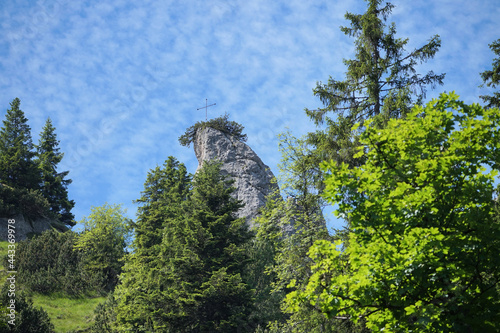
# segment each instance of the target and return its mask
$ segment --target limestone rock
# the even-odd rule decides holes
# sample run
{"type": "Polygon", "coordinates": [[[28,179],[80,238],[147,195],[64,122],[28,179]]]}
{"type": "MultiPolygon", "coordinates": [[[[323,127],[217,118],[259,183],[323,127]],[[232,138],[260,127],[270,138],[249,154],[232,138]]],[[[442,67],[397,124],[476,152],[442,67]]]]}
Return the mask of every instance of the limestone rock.
{"type": "Polygon", "coordinates": [[[245,206],[238,211],[237,216],[245,218],[250,227],[252,227],[252,221],[258,214],[259,208],[265,204],[266,200],[266,196],[276,191],[278,188],[275,182],[272,182],[274,176],[270,169],[248,145],[236,139],[230,135],[209,127],[198,130],[196,134],[194,142],[194,150],[199,163],[198,169],[200,169],[204,161],[215,160],[222,162],[221,168],[221,172],[230,176],[236,182],[232,185],[237,189],[232,195],[237,199],[242,200],[245,206]]]}
{"type": "Polygon", "coordinates": [[[40,218],[33,221],[31,223],[25,219],[25,217],[21,214],[15,214],[17,215],[8,218],[0,217],[0,240],[8,240],[8,222],[10,218],[16,222],[11,224],[16,228],[13,229],[16,242],[27,239],[30,234],[38,234],[52,227],[52,220],[45,218],[40,218]]]}

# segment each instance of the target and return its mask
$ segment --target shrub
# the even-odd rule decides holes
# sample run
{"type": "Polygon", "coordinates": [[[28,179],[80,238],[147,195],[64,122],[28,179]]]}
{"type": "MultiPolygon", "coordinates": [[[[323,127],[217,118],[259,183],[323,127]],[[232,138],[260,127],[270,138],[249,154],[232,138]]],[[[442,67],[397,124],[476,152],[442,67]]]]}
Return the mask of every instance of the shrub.
{"type": "Polygon", "coordinates": [[[191,143],[195,141],[196,134],[198,130],[203,129],[209,127],[230,135],[234,137],[238,140],[242,142],[246,142],[247,138],[247,134],[242,134],[244,127],[236,122],[234,121],[229,121],[229,114],[225,114],[225,115],[217,118],[206,121],[199,121],[194,125],[188,128],[184,134],[179,137],[180,144],[184,146],[189,147],[191,143]]]}
{"type": "Polygon", "coordinates": [[[51,322],[47,312],[41,308],[37,308],[33,306],[32,302],[24,293],[16,291],[14,298],[9,298],[9,290],[8,283],[5,283],[1,289],[0,302],[1,315],[0,324],[0,332],[9,332],[24,333],[28,332],[33,333],[50,333],[54,332],[54,326],[51,322]],[[6,315],[10,313],[10,311],[7,307],[10,303],[11,299],[15,299],[15,325],[10,325],[7,321],[12,319],[6,315]]]}
{"type": "MultiPolygon", "coordinates": [[[[81,252],[72,250],[78,235],[71,231],[62,233],[55,230],[48,230],[30,240],[22,241],[17,244],[16,253],[16,263],[18,274],[18,281],[22,286],[31,291],[46,294],[54,292],[63,292],[69,295],[77,295],[94,290],[98,284],[95,283],[97,278],[84,273],[82,261],[83,254],[81,252]]],[[[7,256],[3,260],[7,265],[7,256]]]]}
{"type": "Polygon", "coordinates": [[[117,302],[114,296],[111,292],[105,302],[98,304],[94,311],[94,321],[92,325],[89,329],[89,333],[114,333],[118,331],[113,328],[114,324],[116,320],[116,314],[115,310],[117,302]]]}

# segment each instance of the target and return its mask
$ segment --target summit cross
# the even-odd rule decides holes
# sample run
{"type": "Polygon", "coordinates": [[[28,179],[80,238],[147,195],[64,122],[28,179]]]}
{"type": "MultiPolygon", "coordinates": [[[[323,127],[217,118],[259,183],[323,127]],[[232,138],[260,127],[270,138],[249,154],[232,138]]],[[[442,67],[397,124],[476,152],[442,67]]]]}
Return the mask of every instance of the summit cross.
{"type": "Polygon", "coordinates": [[[210,107],[216,105],[216,103],[214,103],[210,105],[208,105],[208,99],[206,99],[206,106],[198,108],[196,109],[199,110],[204,108],[206,111],[206,122],[207,120],[207,111],[208,107],[210,107]]]}

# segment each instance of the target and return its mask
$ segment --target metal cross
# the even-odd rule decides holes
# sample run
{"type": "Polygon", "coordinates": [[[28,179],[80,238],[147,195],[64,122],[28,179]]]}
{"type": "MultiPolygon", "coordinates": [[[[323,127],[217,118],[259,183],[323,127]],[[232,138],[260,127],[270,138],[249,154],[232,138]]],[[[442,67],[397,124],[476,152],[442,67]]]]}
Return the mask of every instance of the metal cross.
{"type": "Polygon", "coordinates": [[[214,103],[210,105],[208,105],[208,99],[206,99],[206,106],[204,107],[197,108],[197,110],[199,110],[205,108],[206,112],[206,122],[207,120],[207,111],[208,107],[216,105],[216,103],[214,103]]]}

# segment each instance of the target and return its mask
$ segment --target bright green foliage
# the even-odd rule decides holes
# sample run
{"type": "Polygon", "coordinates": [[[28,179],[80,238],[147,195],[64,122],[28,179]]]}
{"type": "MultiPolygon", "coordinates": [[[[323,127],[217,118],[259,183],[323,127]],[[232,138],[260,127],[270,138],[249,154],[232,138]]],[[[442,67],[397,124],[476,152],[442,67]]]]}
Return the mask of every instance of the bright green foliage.
{"type": "Polygon", "coordinates": [[[409,53],[404,52],[409,39],[396,38],[396,28],[394,23],[387,27],[385,23],[394,6],[381,0],[367,0],[367,11],[363,15],[347,13],[345,17],[350,21],[350,26],[341,28],[342,32],[355,39],[355,59],[343,60],[347,67],[346,78],[340,81],[330,77],[327,84],[318,83],[313,94],[319,97],[325,107],[314,110],[305,109],[309,117],[318,125],[325,124],[328,128],[309,134],[309,142],[317,148],[318,161],[333,159],[339,162],[343,161],[352,165],[358,165],[363,162],[353,157],[359,144],[358,137],[364,126],[364,121],[375,117],[378,125],[384,125],[388,119],[404,117],[413,104],[420,102],[428,85],[442,84],[444,74],[435,75],[432,71],[424,75],[417,74],[415,66],[434,57],[440,46],[439,36],[432,37],[427,44],[409,53]],[[360,121],[361,125],[357,131],[352,131],[352,126],[360,121]],[[327,115],[333,113],[333,118],[327,115]]]}
{"type": "Polygon", "coordinates": [[[104,291],[112,291],[118,282],[118,276],[121,272],[123,264],[122,259],[126,253],[125,248],[130,237],[129,235],[130,219],[125,217],[126,211],[119,205],[112,205],[106,204],[99,207],[92,207],[90,217],[85,217],[79,222],[83,224],[85,229],[75,242],[74,249],[83,253],[83,270],[88,274],[100,279],[101,287],[104,291]]]}
{"type": "Polygon", "coordinates": [[[33,189],[39,189],[40,179],[40,175],[37,166],[33,160],[35,154],[31,136],[31,130],[27,122],[28,120],[20,108],[20,100],[16,98],[10,103],[11,108],[7,110],[6,118],[3,122],[3,126],[0,130],[0,183],[16,188],[33,189]]]}
{"type": "MultiPolygon", "coordinates": [[[[500,83],[500,38],[489,45],[492,51],[499,57],[494,59],[492,65],[492,70],[485,71],[480,74],[484,82],[482,86],[485,84],[488,87],[496,88],[500,83]]],[[[479,96],[486,104],[486,108],[496,107],[500,109],[500,92],[496,91],[498,92],[494,92],[492,96],[479,96]]]]}
{"type": "Polygon", "coordinates": [[[327,317],[365,318],[369,327],[375,331],[402,332],[497,332],[500,319],[500,298],[496,289],[500,278],[500,258],[497,253],[500,243],[500,225],[495,212],[494,179],[500,166],[500,109],[484,109],[476,104],[468,106],[458,100],[457,96],[451,93],[431,102],[425,107],[416,106],[406,120],[390,120],[385,130],[369,125],[361,140],[364,146],[358,155],[364,155],[366,162],[363,166],[351,169],[345,164],[339,165],[333,162],[323,165],[329,174],[326,180],[326,197],[340,206],[336,214],[348,218],[352,227],[347,246],[342,251],[340,242],[319,241],[310,249],[310,256],[314,261],[313,273],[306,290],[288,294],[288,306],[295,312],[306,303],[319,307],[327,317]]]}
{"type": "Polygon", "coordinates": [[[265,267],[261,267],[261,275],[267,274],[268,278],[261,282],[261,290],[267,292],[267,295],[258,295],[262,304],[257,304],[258,309],[264,305],[269,308],[268,313],[261,313],[262,317],[267,320],[275,332],[323,332],[332,330],[337,327],[333,321],[325,317],[315,307],[307,305],[300,308],[297,312],[290,315],[286,311],[276,312],[282,308],[284,298],[287,292],[304,289],[311,274],[311,267],[312,261],[307,256],[307,252],[316,240],[330,238],[326,229],[325,222],[321,216],[308,216],[311,212],[303,211],[299,205],[300,201],[292,199],[285,201],[277,199],[268,199],[265,208],[255,222],[259,224],[255,247],[267,249],[274,257],[266,258],[265,267]],[[295,284],[289,285],[293,280],[299,281],[295,284]],[[290,234],[290,228],[297,228],[290,234]]]}
{"type": "Polygon", "coordinates": [[[258,225],[254,249],[267,252],[271,257],[260,256],[259,260],[264,260],[256,270],[255,275],[260,277],[255,286],[259,289],[257,307],[260,317],[268,322],[274,331],[279,332],[361,332],[360,328],[354,328],[351,322],[337,320],[325,317],[318,307],[306,304],[290,315],[287,311],[278,312],[282,306],[286,293],[299,290],[304,291],[311,274],[312,261],[306,253],[316,240],[331,240],[323,215],[322,210],[324,203],[314,186],[316,180],[317,170],[310,170],[307,157],[310,153],[307,143],[303,140],[295,138],[288,133],[281,135],[280,147],[282,158],[280,166],[280,191],[286,197],[285,201],[278,195],[274,195],[268,199],[262,214],[256,221],[258,225]],[[291,286],[292,280],[297,282],[291,286]]]}
{"type": "Polygon", "coordinates": [[[43,196],[49,201],[51,213],[57,217],[62,222],[71,226],[75,226],[74,217],[71,211],[75,204],[74,201],[68,199],[68,194],[67,187],[72,181],[64,178],[68,175],[69,171],[57,172],[57,166],[65,155],[59,151],[59,142],[56,136],[55,130],[49,117],[48,118],[40,136],[39,143],[37,147],[37,163],[41,173],[41,191],[43,196]]]}
{"type": "Polygon", "coordinates": [[[9,332],[16,333],[54,333],[54,326],[51,322],[47,312],[42,308],[36,308],[24,292],[16,291],[13,298],[9,297],[9,290],[8,283],[4,283],[1,289],[0,300],[0,332],[5,333],[9,332]],[[8,316],[11,312],[7,307],[11,305],[10,300],[15,299],[15,317],[13,321],[13,325],[9,323],[13,318],[8,316]]]}
{"type": "Polygon", "coordinates": [[[190,127],[186,131],[183,135],[179,137],[179,141],[181,145],[189,147],[191,143],[193,143],[195,139],[197,131],[208,127],[216,129],[222,132],[235,137],[238,140],[244,142],[247,140],[247,135],[242,133],[244,128],[243,126],[234,121],[229,121],[229,114],[224,114],[226,115],[207,121],[201,121],[190,127]]]}
{"type": "Polygon", "coordinates": [[[118,329],[129,329],[135,331],[176,332],[222,332],[235,331],[238,326],[244,324],[252,303],[252,292],[242,278],[243,268],[248,260],[245,247],[251,236],[247,229],[244,219],[235,219],[235,213],[240,207],[240,203],[231,197],[232,189],[229,181],[220,174],[220,165],[208,162],[196,175],[191,188],[183,165],[170,158],[163,170],[158,168],[149,175],[143,194],[134,244],[134,251],[126,261],[121,281],[115,293],[117,300],[116,317],[118,329]]]}

